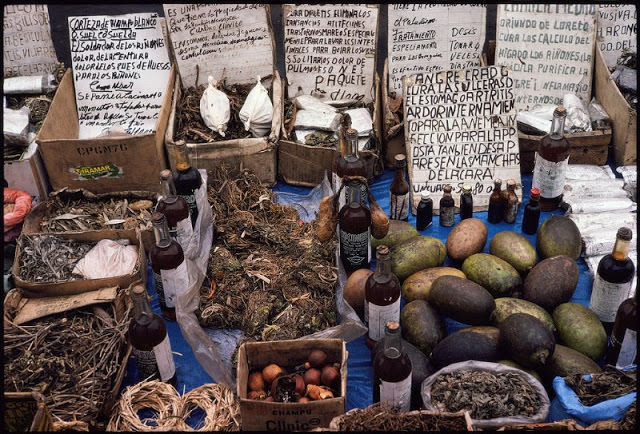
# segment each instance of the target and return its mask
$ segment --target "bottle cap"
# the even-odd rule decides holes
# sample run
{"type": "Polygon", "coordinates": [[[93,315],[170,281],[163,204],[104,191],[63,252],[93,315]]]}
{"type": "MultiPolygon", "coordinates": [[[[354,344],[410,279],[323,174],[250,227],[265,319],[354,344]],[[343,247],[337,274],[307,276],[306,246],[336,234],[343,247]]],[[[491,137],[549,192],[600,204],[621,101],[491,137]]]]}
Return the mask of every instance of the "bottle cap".
{"type": "Polygon", "coordinates": [[[451,185],[450,184],[446,184],[443,188],[443,191],[447,193],[450,193],[452,189],[451,185]]]}
{"type": "Polygon", "coordinates": [[[627,241],[630,241],[632,238],[632,231],[630,228],[626,227],[622,227],[618,229],[617,234],[617,238],[627,241]]]}
{"type": "Polygon", "coordinates": [[[348,128],[345,132],[345,135],[352,137],[356,137],[358,136],[358,132],[356,129],[352,128],[348,128]]]}
{"type": "Polygon", "coordinates": [[[430,195],[429,191],[425,189],[421,193],[421,199],[427,199],[431,196],[430,195]]]}
{"type": "Polygon", "coordinates": [[[502,180],[499,178],[495,178],[494,180],[494,184],[502,185],[500,184],[502,184],[502,180]]]}
{"type": "Polygon", "coordinates": [[[144,286],[140,284],[137,284],[133,286],[132,290],[133,294],[141,294],[145,292],[146,291],[144,286]]]}
{"type": "Polygon", "coordinates": [[[516,184],[516,181],[513,179],[509,179],[508,181],[507,179],[507,187],[513,186],[514,188],[516,184]]]}
{"type": "Polygon", "coordinates": [[[406,155],[404,154],[396,154],[394,158],[396,162],[400,162],[402,163],[406,162],[406,155]]]}
{"type": "Polygon", "coordinates": [[[167,169],[165,169],[160,172],[160,178],[161,180],[165,180],[170,178],[172,174],[171,170],[167,169]]]}
{"type": "Polygon", "coordinates": [[[530,191],[530,196],[533,198],[539,198],[540,196],[540,189],[535,187],[532,187],[530,191]]]}
{"type": "Polygon", "coordinates": [[[387,329],[390,331],[395,331],[399,329],[400,328],[400,324],[396,321],[388,321],[386,324],[387,329]]]}
{"type": "Polygon", "coordinates": [[[554,111],[554,115],[561,116],[566,116],[566,110],[563,105],[558,105],[554,111]]]}
{"type": "Polygon", "coordinates": [[[463,192],[466,193],[471,193],[471,186],[467,184],[464,184],[462,187],[463,192]]]}
{"type": "Polygon", "coordinates": [[[165,218],[165,216],[164,214],[160,212],[154,211],[152,214],[152,223],[162,223],[165,218]]]}
{"type": "Polygon", "coordinates": [[[377,255],[388,255],[389,253],[389,247],[385,245],[381,245],[376,248],[377,255]]]}

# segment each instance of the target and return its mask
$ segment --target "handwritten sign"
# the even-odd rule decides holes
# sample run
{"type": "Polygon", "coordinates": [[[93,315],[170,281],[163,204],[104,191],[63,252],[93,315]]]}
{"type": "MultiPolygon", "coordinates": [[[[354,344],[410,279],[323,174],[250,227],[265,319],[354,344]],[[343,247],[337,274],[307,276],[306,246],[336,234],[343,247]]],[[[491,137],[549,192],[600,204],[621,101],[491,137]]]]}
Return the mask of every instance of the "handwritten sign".
{"type": "Polygon", "coordinates": [[[595,38],[595,5],[583,4],[498,4],[495,64],[511,67],[515,88],[517,110],[527,110],[538,104],[562,105],[562,96],[567,93],[574,93],[587,104],[591,98],[592,69],[595,38]]]}
{"type": "Polygon", "coordinates": [[[176,61],[184,88],[207,83],[208,76],[212,75],[216,81],[226,77],[227,83],[255,83],[257,74],[263,77],[273,73],[274,52],[268,8],[263,4],[163,4],[164,11],[176,61]],[[195,67],[199,67],[199,75],[195,67]]]}
{"type": "Polygon", "coordinates": [[[604,57],[606,63],[609,68],[615,68],[617,60],[624,50],[628,51],[637,52],[637,17],[636,6],[633,4],[599,4],[597,16],[597,42],[604,57]]]}
{"type": "Polygon", "coordinates": [[[485,37],[486,5],[474,4],[465,5],[412,3],[414,4],[389,4],[388,9],[388,30],[389,92],[395,91],[399,93],[402,89],[402,76],[423,72],[433,72],[444,70],[466,69],[479,66],[485,37]]]}
{"type": "Polygon", "coordinates": [[[378,12],[378,5],[308,5],[289,5],[283,5],[283,13],[285,68],[288,85],[288,96],[292,98],[301,94],[310,94],[326,100],[351,100],[356,99],[371,103],[374,98],[374,83],[378,12]]]}
{"type": "Polygon", "coordinates": [[[28,76],[52,73],[58,61],[51,37],[49,16],[47,6],[43,4],[13,4],[4,6],[3,44],[3,67],[4,75],[10,74],[28,76]]]}
{"type": "Polygon", "coordinates": [[[74,81],[79,122],[79,138],[92,138],[100,135],[112,127],[120,126],[126,133],[134,135],[154,132],[170,74],[170,62],[158,15],[153,13],[112,16],[68,17],[74,81]]]}
{"type": "Polygon", "coordinates": [[[423,73],[403,77],[403,85],[405,116],[405,133],[411,183],[412,200],[414,212],[419,201],[421,192],[426,189],[434,196],[434,209],[438,209],[444,185],[452,184],[454,199],[458,205],[462,184],[471,184],[474,198],[474,210],[486,210],[494,179],[500,177],[505,185],[507,179],[515,179],[517,184],[516,194],[521,198],[520,164],[515,104],[515,95],[509,69],[505,67],[489,66],[491,67],[423,73]]]}

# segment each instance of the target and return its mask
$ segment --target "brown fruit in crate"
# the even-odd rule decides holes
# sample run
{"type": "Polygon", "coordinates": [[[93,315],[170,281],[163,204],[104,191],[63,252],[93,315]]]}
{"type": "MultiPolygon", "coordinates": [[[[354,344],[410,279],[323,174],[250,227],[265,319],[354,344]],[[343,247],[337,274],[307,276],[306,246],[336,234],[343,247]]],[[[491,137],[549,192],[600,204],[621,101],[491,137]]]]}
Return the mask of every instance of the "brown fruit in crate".
{"type": "Polygon", "coordinates": [[[295,374],[295,381],[296,383],[295,388],[295,392],[302,396],[305,394],[305,390],[306,386],[303,377],[299,374],[295,374]]]}
{"type": "Polygon", "coordinates": [[[262,372],[262,376],[266,385],[270,385],[279,375],[283,374],[282,368],[276,364],[270,364],[263,368],[262,372]]]}
{"type": "Polygon", "coordinates": [[[308,397],[302,396],[298,398],[296,402],[299,403],[306,403],[310,402],[310,399],[308,397]]]}
{"type": "Polygon", "coordinates": [[[320,385],[321,383],[321,372],[319,369],[315,368],[310,368],[305,371],[305,372],[303,376],[304,381],[306,385],[320,385]]]}
{"type": "Polygon", "coordinates": [[[365,289],[366,281],[373,272],[371,269],[357,269],[350,275],[345,283],[343,291],[343,298],[358,314],[362,313],[364,309],[365,289]]]}
{"type": "Polygon", "coordinates": [[[307,391],[306,396],[313,400],[319,400],[333,398],[334,396],[331,390],[324,386],[319,386],[308,383],[306,391],[307,391]]]}
{"type": "Polygon", "coordinates": [[[257,400],[264,400],[267,396],[265,390],[261,390],[257,391],[253,390],[248,393],[247,397],[248,399],[257,400]]]}
{"type": "Polygon", "coordinates": [[[249,375],[247,384],[250,391],[257,391],[264,390],[265,388],[263,377],[261,372],[257,371],[258,372],[254,372],[249,375]]]}
{"type": "Polygon", "coordinates": [[[332,365],[327,365],[322,368],[321,375],[321,381],[323,385],[331,387],[335,385],[339,381],[340,377],[340,372],[332,365]]]}
{"type": "Polygon", "coordinates": [[[314,368],[321,368],[326,362],[328,356],[326,352],[322,350],[316,349],[310,352],[308,359],[310,366],[314,368]]]}

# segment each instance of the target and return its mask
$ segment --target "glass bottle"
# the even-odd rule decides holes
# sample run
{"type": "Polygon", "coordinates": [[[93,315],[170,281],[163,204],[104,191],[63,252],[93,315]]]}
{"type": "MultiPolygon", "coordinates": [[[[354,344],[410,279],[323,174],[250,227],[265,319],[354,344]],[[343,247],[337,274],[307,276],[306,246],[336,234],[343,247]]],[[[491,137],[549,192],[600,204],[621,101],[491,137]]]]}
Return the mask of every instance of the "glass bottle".
{"type": "Polygon", "coordinates": [[[361,195],[360,182],[352,180],[349,184],[349,202],[341,208],[338,219],[339,241],[339,255],[345,270],[348,273],[360,268],[369,268],[370,234],[371,217],[369,209],[361,203],[361,195]]]}
{"type": "Polygon", "coordinates": [[[533,187],[530,191],[530,200],[527,204],[524,209],[524,213],[522,223],[522,232],[527,234],[532,235],[536,233],[538,228],[540,213],[540,206],[539,202],[540,194],[540,189],[533,187]]]}
{"type": "Polygon", "coordinates": [[[373,362],[374,375],[373,390],[373,402],[381,402],[394,408],[401,412],[405,412],[410,410],[411,400],[411,391],[412,369],[411,361],[408,355],[403,350],[402,345],[400,324],[396,321],[390,321],[386,323],[384,334],[384,350],[378,353],[373,362]]]}
{"type": "Polygon", "coordinates": [[[194,228],[198,215],[198,210],[196,200],[195,192],[199,189],[202,184],[202,177],[198,170],[191,165],[186,144],[184,140],[180,140],[175,143],[176,170],[174,173],[174,183],[177,194],[183,197],[188,204],[192,225],[194,228]]]}
{"type": "Polygon", "coordinates": [[[430,196],[428,191],[426,189],[421,192],[421,199],[417,207],[416,225],[416,229],[420,231],[424,230],[432,224],[433,207],[433,201],[430,196]]]}
{"type": "Polygon", "coordinates": [[[506,189],[501,192],[503,211],[503,218],[504,222],[509,223],[514,223],[516,219],[518,210],[518,198],[515,192],[516,185],[516,181],[512,179],[507,180],[506,189]]]}
{"type": "Polygon", "coordinates": [[[606,353],[605,359],[605,363],[619,368],[623,368],[632,364],[637,364],[637,334],[640,324],[637,307],[637,290],[633,297],[627,299],[619,306],[611,333],[609,346],[606,353]]]}
{"type": "Polygon", "coordinates": [[[501,186],[502,182],[501,179],[497,178],[494,181],[494,185],[493,189],[489,198],[489,203],[487,220],[491,223],[499,223],[502,219],[503,209],[501,193],[501,186]]]}
{"type": "Polygon", "coordinates": [[[464,220],[464,219],[473,217],[473,199],[471,190],[471,186],[465,183],[462,187],[462,193],[460,197],[460,220],[464,220]]]}
{"type": "Polygon", "coordinates": [[[177,291],[186,288],[188,284],[186,264],[183,251],[179,243],[170,237],[166,216],[159,212],[154,212],[152,215],[152,222],[155,239],[155,243],[149,254],[153,275],[162,313],[165,318],[171,320],[176,320],[175,307],[177,291]]]}
{"type": "Polygon", "coordinates": [[[158,379],[176,386],[177,376],[169,339],[164,322],[160,316],[152,312],[148,299],[147,292],[142,284],[133,285],[131,295],[134,311],[134,315],[129,325],[128,333],[138,372],[138,378],[140,382],[150,379],[158,379]]]}
{"type": "Polygon", "coordinates": [[[406,179],[406,171],[407,163],[405,154],[397,154],[395,157],[395,170],[394,177],[390,185],[390,219],[408,221],[409,209],[409,184],[406,179]]]}
{"type": "Polygon", "coordinates": [[[376,248],[376,267],[374,273],[369,276],[365,284],[365,303],[364,320],[368,327],[367,343],[371,346],[384,337],[384,330],[385,324],[389,321],[399,321],[400,317],[401,290],[401,286],[397,277],[391,270],[391,263],[390,250],[388,246],[381,245],[376,248]]]}
{"type": "Polygon", "coordinates": [[[554,110],[550,132],[542,138],[538,152],[535,153],[535,161],[532,182],[532,186],[540,189],[540,206],[543,211],[548,211],[557,208],[562,198],[562,193],[564,188],[566,171],[570,154],[570,146],[568,141],[564,136],[564,126],[566,115],[566,109],[561,105],[554,110]]]}
{"type": "MultiPolygon", "coordinates": [[[[345,132],[345,137],[347,148],[346,155],[339,157],[336,163],[336,170],[334,174],[335,178],[336,192],[342,182],[342,178],[346,176],[361,176],[365,178],[367,176],[365,163],[358,155],[358,131],[352,128],[348,128],[345,132]]],[[[339,205],[340,209],[346,204],[349,197],[349,193],[350,185],[348,184],[343,189],[339,199],[339,205]]],[[[363,205],[365,204],[366,191],[366,187],[363,183],[358,183],[361,193],[360,200],[363,205]]]]}
{"type": "Polygon", "coordinates": [[[589,308],[596,313],[608,333],[611,331],[617,310],[622,302],[628,298],[635,271],[635,267],[632,260],[628,256],[630,244],[632,237],[632,231],[627,227],[622,227],[618,229],[612,253],[605,255],[600,261],[594,278],[589,308]]]}
{"type": "Polygon", "coordinates": [[[163,213],[167,220],[170,236],[176,241],[189,239],[193,232],[191,221],[189,217],[189,208],[187,203],[183,197],[176,194],[175,186],[173,180],[171,171],[167,169],[160,171],[161,189],[161,197],[158,201],[156,211],[163,213]]]}
{"type": "Polygon", "coordinates": [[[450,184],[446,184],[443,189],[443,196],[440,200],[439,207],[439,221],[440,225],[446,227],[450,227],[454,225],[454,200],[451,194],[452,188],[450,184]]]}

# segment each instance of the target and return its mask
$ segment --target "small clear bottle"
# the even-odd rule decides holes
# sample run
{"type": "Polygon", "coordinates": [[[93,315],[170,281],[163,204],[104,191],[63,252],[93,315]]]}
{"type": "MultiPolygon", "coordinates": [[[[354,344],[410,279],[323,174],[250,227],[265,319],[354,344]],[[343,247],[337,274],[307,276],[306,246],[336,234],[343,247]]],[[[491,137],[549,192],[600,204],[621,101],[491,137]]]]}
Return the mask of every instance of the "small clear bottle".
{"type": "Polygon", "coordinates": [[[374,371],[373,394],[373,402],[381,402],[401,412],[406,412],[410,410],[411,402],[412,365],[409,357],[402,347],[401,330],[399,322],[395,321],[388,321],[385,326],[384,343],[384,350],[379,352],[374,359],[373,364],[374,371]]]}
{"type": "Polygon", "coordinates": [[[522,223],[522,232],[526,234],[532,235],[536,233],[538,228],[540,213],[540,203],[539,205],[540,189],[533,187],[530,191],[530,200],[527,204],[524,209],[524,213],[522,223]]]}
{"type": "Polygon", "coordinates": [[[462,192],[460,198],[460,220],[462,220],[473,217],[473,201],[472,190],[471,185],[465,184],[462,187],[462,192]]]}
{"type": "Polygon", "coordinates": [[[376,248],[376,267],[374,273],[369,276],[365,284],[365,305],[364,316],[365,322],[368,326],[368,337],[367,342],[372,348],[376,342],[384,337],[384,330],[385,324],[389,321],[400,321],[401,285],[396,275],[391,271],[391,263],[390,250],[388,246],[381,245],[376,248]]]}
{"type": "Polygon", "coordinates": [[[489,198],[488,214],[487,219],[490,223],[498,223],[502,221],[503,209],[501,191],[502,180],[497,177],[494,181],[494,186],[489,198]]]}
{"type": "Polygon", "coordinates": [[[395,157],[395,170],[394,177],[390,185],[390,219],[397,220],[408,221],[409,209],[409,184],[406,179],[406,165],[407,167],[406,156],[403,154],[397,154],[395,157]]]}
{"type": "Polygon", "coordinates": [[[502,197],[503,213],[503,221],[507,223],[514,223],[516,219],[518,210],[518,198],[515,192],[516,185],[516,181],[513,179],[508,179],[507,182],[507,189],[501,192],[502,197]]]}
{"type": "Polygon", "coordinates": [[[432,225],[433,207],[433,201],[430,196],[429,192],[426,189],[421,192],[421,199],[417,207],[416,226],[416,230],[421,231],[432,225]]]}
{"type": "Polygon", "coordinates": [[[446,227],[450,227],[454,225],[455,205],[454,200],[451,194],[452,188],[450,184],[446,184],[443,189],[443,196],[440,200],[439,205],[439,221],[440,225],[446,227]]]}

